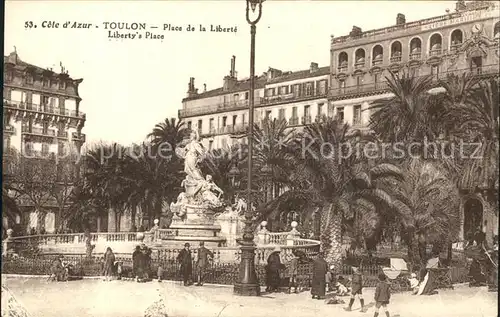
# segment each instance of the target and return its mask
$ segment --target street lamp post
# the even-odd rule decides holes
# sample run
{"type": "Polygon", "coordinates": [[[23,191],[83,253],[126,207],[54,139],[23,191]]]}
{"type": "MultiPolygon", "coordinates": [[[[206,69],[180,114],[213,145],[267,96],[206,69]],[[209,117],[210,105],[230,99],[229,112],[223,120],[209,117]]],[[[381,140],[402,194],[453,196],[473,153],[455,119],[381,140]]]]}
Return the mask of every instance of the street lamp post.
{"type": "Polygon", "coordinates": [[[253,216],[252,203],[252,171],[253,139],[254,111],[255,77],[255,45],[256,25],[260,19],[262,14],[262,2],[265,0],[246,0],[246,17],[247,21],[250,25],[251,42],[250,53],[250,81],[249,104],[248,152],[248,186],[247,207],[245,213],[245,225],[243,237],[237,241],[241,246],[241,258],[238,281],[234,286],[234,293],[238,295],[247,296],[256,296],[260,295],[260,287],[255,268],[255,249],[254,236],[252,228],[252,220],[253,216]],[[249,9],[254,12],[258,5],[257,16],[252,20],[249,9]]]}

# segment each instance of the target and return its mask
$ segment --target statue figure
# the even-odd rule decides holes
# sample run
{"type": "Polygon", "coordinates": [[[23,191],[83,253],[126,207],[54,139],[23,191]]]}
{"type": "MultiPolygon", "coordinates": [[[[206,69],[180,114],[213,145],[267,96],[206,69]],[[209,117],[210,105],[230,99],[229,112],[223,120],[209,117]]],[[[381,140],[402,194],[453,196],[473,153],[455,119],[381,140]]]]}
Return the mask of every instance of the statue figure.
{"type": "Polygon", "coordinates": [[[183,192],[178,195],[177,200],[175,203],[173,201],[170,205],[170,210],[176,215],[181,218],[185,217],[186,212],[186,208],[185,206],[188,201],[185,193],[183,192]]]}
{"type": "Polygon", "coordinates": [[[222,189],[221,189],[213,182],[212,177],[211,175],[207,175],[206,178],[205,182],[203,182],[200,189],[203,201],[203,203],[207,204],[210,208],[219,208],[223,206],[223,204],[221,200],[220,201],[220,197],[223,193],[222,189]],[[218,192],[218,193],[217,197],[214,192],[214,191],[218,192]]]}
{"type": "Polygon", "coordinates": [[[184,171],[187,175],[185,180],[189,183],[194,183],[204,181],[204,178],[198,166],[198,164],[203,158],[205,151],[200,141],[199,140],[199,136],[196,130],[193,130],[190,134],[189,140],[187,144],[183,147],[179,147],[176,149],[176,153],[185,160],[184,163],[184,171]]]}
{"type": "Polygon", "coordinates": [[[198,165],[203,159],[206,152],[199,139],[198,131],[194,130],[190,134],[189,139],[185,144],[176,148],[176,153],[179,157],[184,158],[184,171],[187,175],[180,185],[186,190],[179,195],[176,202],[171,204],[171,211],[181,218],[187,213],[185,204],[198,205],[203,205],[212,210],[224,207],[221,197],[223,191],[214,183],[211,174],[204,177],[198,165]]]}

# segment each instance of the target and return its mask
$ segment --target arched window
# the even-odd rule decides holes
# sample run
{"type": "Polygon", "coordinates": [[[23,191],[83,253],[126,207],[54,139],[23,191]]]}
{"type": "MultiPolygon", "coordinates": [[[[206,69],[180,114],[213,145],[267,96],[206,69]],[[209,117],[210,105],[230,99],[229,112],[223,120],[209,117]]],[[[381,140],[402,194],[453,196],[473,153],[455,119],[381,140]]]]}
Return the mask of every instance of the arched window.
{"type": "Polygon", "coordinates": [[[365,63],[365,50],[361,48],[360,48],[355,51],[355,68],[357,68],[364,67],[365,63]]]}
{"type": "Polygon", "coordinates": [[[430,39],[430,54],[431,56],[440,55],[442,51],[442,36],[438,33],[436,33],[432,35],[430,39]]]}
{"type": "Polygon", "coordinates": [[[401,42],[397,41],[396,41],[392,43],[391,48],[391,62],[399,62],[401,61],[402,51],[402,47],[401,42]]]}
{"type": "Polygon", "coordinates": [[[450,48],[453,50],[457,49],[463,42],[463,32],[459,29],[455,29],[451,34],[451,44],[450,48]]]}
{"type": "Polygon", "coordinates": [[[372,55],[373,57],[372,64],[375,65],[382,64],[383,62],[383,47],[380,45],[376,45],[373,49],[372,55]]]}
{"type": "Polygon", "coordinates": [[[410,60],[420,59],[421,57],[422,44],[420,38],[416,37],[410,41],[410,60]]]}
{"type": "Polygon", "coordinates": [[[494,28],[494,37],[495,39],[499,39],[500,37],[500,21],[499,21],[495,23],[494,28]]]}
{"type": "Polygon", "coordinates": [[[342,52],[339,54],[338,61],[338,65],[339,71],[347,71],[348,65],[348,56],[346,52],[342,52]]]}

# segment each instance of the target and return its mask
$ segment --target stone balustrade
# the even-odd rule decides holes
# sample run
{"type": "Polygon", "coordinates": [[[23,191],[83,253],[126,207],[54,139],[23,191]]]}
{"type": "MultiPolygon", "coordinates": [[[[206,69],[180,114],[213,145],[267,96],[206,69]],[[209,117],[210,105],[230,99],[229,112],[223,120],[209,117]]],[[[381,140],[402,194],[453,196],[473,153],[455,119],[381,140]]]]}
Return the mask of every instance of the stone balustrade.
{"type": "MultiPolygon", "coordinates": [[[[169,254],[174,258],[179,250],[161,244],[178,237],[178,231],[174,229],[163,229],[157,228],[148,232],[114,232],[90,233],[90,242],[94,247],[93,254],[103,254],[108,246],[117,254],[131,255],[135,246],[143,243],[153,247],[155,253],[163,257],[169,254]]],[[[267,222],[263,222],[260,229],[256,235],[256,261],[263,264],[269,255],[278,245],[281,249],[281,255],[284,260],[290,257],[294,249],[299,249],[307,255],[315,255],[319,250],[319,241],[307,239],[301,239],[299,233],[296,229],[298,223],[292,222],[292,230],[288,232],[271,232],[266,229],[267,222]]],[[[87,238],[85,233],[51,234],[12,237],[12,231],[8,231],[8,237],[2,242],[3,253],[22,245],[36,245],[42,253],[81,254],[85,254],[87,238]]],[[[239,261],[240,251],[238,246],[230,245],[223,247],[216,248],[212,250],[216,256],[214,260],[225,263],[239,261]]],[[[197,246],[193,244],[193,252],[195,252],[197,246]]]]}

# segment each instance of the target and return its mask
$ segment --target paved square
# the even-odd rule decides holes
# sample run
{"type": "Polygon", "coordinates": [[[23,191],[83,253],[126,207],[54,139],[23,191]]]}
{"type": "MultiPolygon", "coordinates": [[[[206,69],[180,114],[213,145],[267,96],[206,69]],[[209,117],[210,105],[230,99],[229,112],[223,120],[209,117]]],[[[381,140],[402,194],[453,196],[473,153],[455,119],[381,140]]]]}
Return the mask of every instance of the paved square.
{"type": "MultiPolygon", "coordinates": [[[[308,292],[297,294],[265,294],[259,298],[233,296],[231,287],[206,286],[202,287],[184,287],[177,283],[168,281],[161,283],[156,282],[142,283],[123,281],[104,282],[100,280],[88,280],[65,282],[48,282],[42,278],[22,278],[3,276],[2,281],[13,293],[16,298],[30,313],[34,317],[59,317],[64,316],[87,317],[143,317],[146,309],[162,296],[167,307],[168,317],[260,317],[295,316],[299,317],[334,316],[338,317],[357,316],[373,316],[373,289],[366,289],[364,293],[365,300],[369,307],[368,312],[362,314],[359,310],[359,300],[354,304],[352,312],[346,312],[341,308],[346,305],[328,305],[322,300],[312,300],[308,292]]],[[[390,307],[392,317],[497,317],[497,293],[488,293],[485,288],[470,288],[466,285],[459,285],[453,290],[440,290],[438,295],[428,296],[413,296],[408,293],[392,295],[390,307]]],[[[342,297],[346,302],[350,298],[342,297]]]]}

